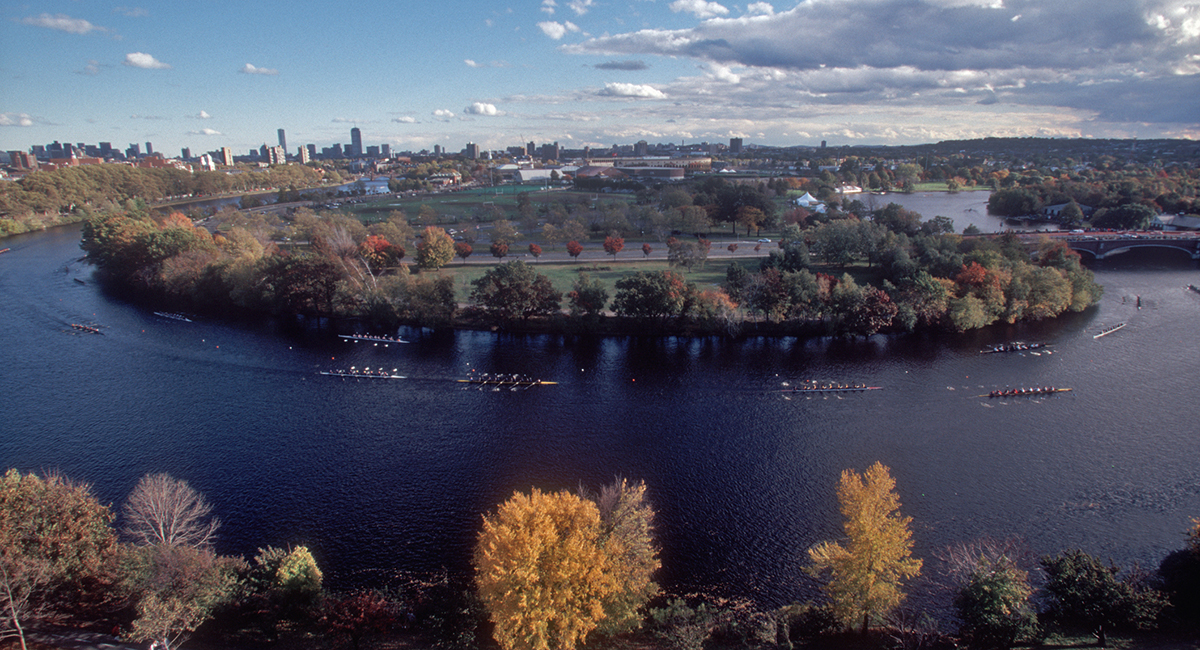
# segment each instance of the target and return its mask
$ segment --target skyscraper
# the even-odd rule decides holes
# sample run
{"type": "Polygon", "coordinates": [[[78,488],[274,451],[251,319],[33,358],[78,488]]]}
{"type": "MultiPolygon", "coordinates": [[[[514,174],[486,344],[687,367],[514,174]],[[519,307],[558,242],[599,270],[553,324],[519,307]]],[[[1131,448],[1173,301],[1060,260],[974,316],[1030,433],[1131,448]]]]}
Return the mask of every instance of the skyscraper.
{"type": "Polygon", "coordinates": [[[148,140],[145,144],[146,144],[146,155],[149,156],[154,154],[154,152],[151,141],[150,143],[148,140]]]}
{"type": "Polygon", "coordinates": [[[742,152],[743,148],[743,138],[731,138],[729,148],[730,153],[734,154],[738,154],[742,152]]]}
{"type": "Polygon", "coordinates": [[[351,145],[350,150],[348,153],[350,157],[358,157],[363,154],[363,150],[361,132],[358,127],[353,127],[351,130],[351,145]]]}
{"type": "Polygon", "coordinates": [[[470,142],[466,145],[465,153],[466,157],[470,159],[478,159],[480,156],[480,146],[474,143],[470,142]]]}
{"type": "Polygon", "coordinates": [[[283,128],[279,128],[277,134],[278,132],[278,146],[282,148],[286,151],[287,147],[286,142],[285,130],[283,128]]]}
{"type": "Polygon", "coordinates": [[[220,151],[221,153],[220,159],[220,163],[225,166],[234,166],[233,154],[231,148],[227,147],[222,147],[220,151]]]}

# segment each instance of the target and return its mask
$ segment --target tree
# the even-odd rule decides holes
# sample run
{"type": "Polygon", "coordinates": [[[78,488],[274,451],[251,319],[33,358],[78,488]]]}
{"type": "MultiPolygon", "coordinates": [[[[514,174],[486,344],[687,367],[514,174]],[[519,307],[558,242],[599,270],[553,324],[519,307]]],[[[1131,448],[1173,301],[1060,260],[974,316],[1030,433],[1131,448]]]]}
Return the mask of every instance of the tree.
{"type": "Polygon", "coordinates": [[[325,601],[323,614],[321,620],[323,627],[336,634],[348,635],[354,649],[358,650],[361,640],[370,633],[384,633],[396,624],[399,618],[396,604],[390,601],[377,591],[361,591],[347,596],[332,598],[325,601]]]}
{"type": "Polygon", "coordinates": [[[583,246],[576,241],[572,240],[567,243],[567,250],[569,255],[577,261],[579,256],[583,251],[583,246]]]}
{"type": "Polygon", "coordinates": [[[911,517],[900,516],[899,510],[900,502],[894,491],[895,483],[886,466],[876,462],[861,475],[850,468],[842,472],[837,492],[840,509],[845,519],[843,526],[847,540],[845,546],[835,542],[823,542],[808,550],[812,565],[807,572],[815,576],[827,571],[832,575],[825,589],[836,615],[848,626],[860,621],[864,634],[873,619],[878,620],[900,604],[904,598],[903,581],[918,576],[923,562],[911,556],[912,542],[910,529],[911,517]]]}
{"type": "Polygon", "coordinates": [[[1154,210],[1140,203],[1127,203],[1114,208],[1105,208],[1098,211],[1092,220],[1093,227],[1102,228],[1107,228],[1127,230],[1143,230],[1148,228],[1157,215],[1154,210]]]}
{"type": "Polygon", "coordinates": [[[532,256],[536,259],[540,258],[542,251],[541,247],[535,243],[531,243],[529,246],[529,251],[532,256]]]}
{"type": "Polygon", "coordinates": [[[707,259],[708,248],[700,242],[681,242],[674,240],[668,242],[669,249],[668,254],[668,263],[673,266],[683,266],[690,272],[695,265],[703,266],[707,259]]]}
{"type": "Polygon", "coordinates": [[[623,249],[624,243],[624,239],[618,236],[610,235],[605,238],[603,245],[605,252],[614,257],[623,249]]]}
{"type": "Polygon", "coordinates": [[[596,504],[566,492],[544,493],[534,488],[530,494],[516,493],[493,513],[486,516],[474,550],[475,583],[484,606],[494,624],[496,641],[506,650],[573,650],[604,619],[604,602],[618,590],[618,583],[600,541],[601,520],[596,504]]]}
{"type": "Polygon", "coordinates": [[[738,248],[738,244],[736,243],[732,243],[727,246],[727,249],[731,254],[736,252],[738,248]]]}
{"type": "Polygon", "coordinates": [[[604,600],[605,617],[600,625],[600,631],[609,635],[629,631],[638,627],[641,619],[641,610],[658,592],[658,587],[651,577],[661,566],[653,536],[653,522],[655,513],[646,500],[646,486],[643,481],[632,485],[624,479],[617,479],[611,484],[604,486],[595,499],[601,519],[600,541],[611,561],[617,585],[613,593],[604,600]]]}
{"type": "Polygon", "coordinates": [[[507,246],[512,244],[516,239],[519,234],[515,227],[509,220],[501,219],[494,222],[492,226],[491,239],[493,243],[503,244],[507,246]]]}
{"type": "Polygon", "coordinates": [[[16,469],[9,469],[0,480],[0,639],[15,638],[25,647],[24,629],[29,624],[44,619],[79,600],[81,595],[110,593],[114,591],[109,584],[118,544],[111,528],[112,513],[98,502],[88,485],[74,483],[56,474],[43,477],[31,473],[23,475],[16,469]]]}
{"type": "Polygon", "coordinates": [[[219,557],[208,548],[160,544],[138,549],[129,560],[128,579],[130,588],[138,597],[131,637],[136,640],[157,642],[163,650],[168,650],[179,645],[220,606],[230,600],[237,586],[236,573],[241,564],[240,560],[219,557]]]}
{"type": "Polygon", "coordinates": [[[746,233],[748,237],[751,234],[751,230],[759,229],[765,218],[764,212],[759,208],[747,205],[743,205],[736,210],[735,217],[735,222],[746,227],[746,233]]]}
{"type": "Polygon", "coordinates": [[[276,587],[287,600],[302,604],[313,604],[321,594],[323,575],[307,546],[296,546],[281,561],[276,572],[275,582],[276,587]]]}
{"type": "Polygon", "coordinates": [[[453,240],[441,227],[429,226],[422,231],[422,241],[417,247],[417,263],[423,269],[436,270],[448,263],[453,259],[455,253],[453,240]]]}
{"type": "Polygon", "coordinates": [[[473,288],[470,297],[471,302],[487,310],[501,323],[518,318],[523,321],[535,316],[552,314],[558,311],[561,297],[546,276],[536,272],[533,267],[520,260],[516,260],[491,268],[482,276],[472,282],[473,288]]]}
{"type": "Polygon", "coordinates": [[[1037,617],[1030,601],[1032,593],[1028,573],[1021,569],[1006,555],[990,558],[981,554],[977,559],[966,583],[961,588],[955,598],[954,604],[962,624],[962,631],[971,641],[971,647],[1008,649],[1020,638],[1035,632],[1037,624],[1037,617]]]}
{"type": "Polygon", "coordinates": [[[584,315],[588,317],[598,317],[605,307],[609,297],[608,292],[603,282],[584,273],[580,273],[573,285],[572,291],[567,294],[571,316],[584,315]]]}
{"type": "Polygon", "coordinates": [[[490,246],[490,252],[495,257],[502,260],[508,253],[509,246],[505,243],[499,242],[493,242],[490,246]]]}
{"type": "Polygon", "coordinates": [[[455,254],[463,260],[464,264],[469,256],[473,253],[473,249],[471,245],[465,242],[456,242],[454,246],[455,254]]]}
{"type": "Polygon", "coordinates": [[[123,512],[126,533],[139,546],[167,545],[173,546],[210,547],[215,539],[215,534],[220,525],[219,520],[212,516],[212,509],[205,499],[185,482],[162,473],[144,475],[130,495],[123,512]]]}
{"type": "Polygon", "coordinates": [[[618,315],[640,318],[663,318],[681,315],[691,288],[680,274],[668,270],[657,272],[639,271],[633,275],[624,277],[616,282],[616,295],[613,302],[613,309],[618,315]]]}
{"type": "Polygon", "coordinates": [[[1137,575],[1125,580],[1118,579],[1119,568],[1112,565],[1105,566],[1099,559],[1080,550],[1070,550],[1053,557],[1048,556],[1041,559],[1041,565],[1048,578],[1044,588],[1050,602],[1047,612],[1048,619],[1063,625],[1091,628],[1101,647],[1107,646],[1107,632],[1114,628],[1126,628],[1147,629],[1155,620],[1168,603],[1164,595],[1143,583],[1137,575]]]}
{"type": "Polygon", "coordinates": [[[653,249],[648,242],[642,245],[642,250],[644,257],[648,258],[651,253],[653,249]]]}

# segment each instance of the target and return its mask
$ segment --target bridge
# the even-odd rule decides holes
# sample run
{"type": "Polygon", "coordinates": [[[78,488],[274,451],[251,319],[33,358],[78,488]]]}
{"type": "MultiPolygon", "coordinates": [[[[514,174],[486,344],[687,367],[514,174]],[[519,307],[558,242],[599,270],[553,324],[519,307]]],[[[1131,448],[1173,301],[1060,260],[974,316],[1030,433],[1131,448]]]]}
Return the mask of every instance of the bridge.
{"type": "Polygon", "coordinates": [[[1183,233],[1152,231],[1148,232],[1100,233],[1086,235],[1068,234],[1057,238],[1064,240],[1071,249],[1083,253],[1087,253],[1098,260],[1139,248],[1165,248],[1183,251],[1193,259],[1200,260],[1200,237],[1195,233],[1183,233]]]}

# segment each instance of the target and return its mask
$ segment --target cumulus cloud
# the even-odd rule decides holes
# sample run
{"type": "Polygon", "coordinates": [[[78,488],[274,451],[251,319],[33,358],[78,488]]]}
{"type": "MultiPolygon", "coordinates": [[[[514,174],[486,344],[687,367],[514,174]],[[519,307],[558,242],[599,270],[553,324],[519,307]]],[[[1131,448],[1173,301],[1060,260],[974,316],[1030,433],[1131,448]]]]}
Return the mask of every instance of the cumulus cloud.
{"type": "Polygon", "coordinates": [[[212,116],[202,109],[198,114],[187,116],[194,119],[210,119],[212,116]]]}
{"type": "Polygon", "coordinates": [[[593,65],[595,69],[607,70],[636,71],[648,69],[649,66],[644,62],[640,60],[625,60],[623,61],[611,61],[593,65]]]}
{"type": "Polygon", "coordinates": [[[277,69],[265,68],[257,67],[247,62],[238,72],[245,74],[272,76],[280,74],[277,69]]]}
{"type": "Polygon", "coordinates": [[[565,21],[561,24],[555,21],[544,21],[536,24],[544,34],[555,40],[561,40],[568,32],[579,32],[580,28],[569,21],[565,21]]]}
{"type": "Polygon", "coordinates": [[[204,128],[194,131],[190,131],[186,132],[186,135],[201,136],[216,136],[223,135],[222,133],[213,129],[209,128],[204,128]]]}
{"type": "Polygon", "coordinates": [[[86,20],[73,18],[63,14],[54,14],[43,13],[37,16],[27,17],[21,20],[23,24],[58,30],[74,34],[86,34],[92,31],[107,32],[107,28],[95,25],[86,20]]]}
{"type": "MultiPolygon", "coordinates": [[[[1171,115],[1193,131],[1200,125],[1200,112],[1194,99],[1200,87],[1200,10],[1195,0],[1092,0],[1088,2],[1044,3],[1021,0],[882,0],[801,2],[788,11],[776,12],[764,1],[747,5],[747,15],[736,17],[715,16],[717,4],[703,0],[675,0],[669,8],[710,17],[693,28],[672,30],[646,29],[591,38],[562,48],[564,52],[591,55],[690,58],[710,66],[710,84],[740,68],[790,74],[788,85],[777,90],[800,99],[829,95],[821,100],[896,102],[954,101],[974,107],[1020,104],[1087,109],[1082,98],[1099,103],[1090,108],[1100,114],[1128,115],[1131,109],[1144,110],[1148,121],[1171,115]],[[1124,101],[1154,82],[1173,91],[1158,107],[1124,101]],[[809,32],[818,24],[823,37],[795,47],[796,34],[809,32]],[[1071,90],[1093,86],[1106,89],[1108,95],[1071,90]],[[1190,88],[1192,100],[1182,99],[1183,88],[1190,88]],[[931,30],[931,25],[954,26],[931,30]]],[[[664,89],[677,99],[674,85],[664,89]]],[[[744,84],[748,72],[738,71],[744,84]]]]}
{"type": "Polygon", "coordinates": [[[156,59],[150,54],[139,52],[127,53],[123,65],[145,69],[171,69],[170,65],[156,59]]]}
{"type": "Polygon", "coordinates": [[[449,110],[445,109],[435,109],[432,114],[436,117],[443,119],[449,119],[455,117],[455,113],[449,110]]]}
{"type": "Polygon", "coordinates": [[[721,4],[704,0],[676,0],[669,5],[670,10],[677,13],[682,12],[687,12],[695,14],[698,18],[705,19],[728,14],[729,10],[721,4]]]}
{"type": "Polygon", "coordinates": [[[393,118],[392,122],[409,124],[416,123],[416,119],[411,116],[403,116],[401,117],[393,118]]]}
{"type": "Polygon", "coordinates": [[[34,125],[34,120],[30,115],[23,113],[4,112],[0,114],[0,126],[30,127],[34,125]]]}
{"type": "Polygon", "coordinates": [[[567,4],[577,15],[581,16],[586,13],[594,4],[594,0],[572,0],[567,4]]]}
{"type": "Polygon", "coordinates": [[[488,116],[497,116],[503,114],[495,105],[488,103],[475,102],[465,108],[463,112],[466,114],[488,116]]]}
{"type": "Polygon", "coordinates": [[[543,0],[540,10],[550,15],[554,14],[558,5],[557,4],[556,0],[543,0]]]}
{"type": "Polygon", "coordinates": [[[649,85],[625,83],[616,82],[614,83],[607,83],[603,89],[598,92],[599,95],[606,96],[639,98],[662,99],[666,97],[666,94],[649,85]]]}

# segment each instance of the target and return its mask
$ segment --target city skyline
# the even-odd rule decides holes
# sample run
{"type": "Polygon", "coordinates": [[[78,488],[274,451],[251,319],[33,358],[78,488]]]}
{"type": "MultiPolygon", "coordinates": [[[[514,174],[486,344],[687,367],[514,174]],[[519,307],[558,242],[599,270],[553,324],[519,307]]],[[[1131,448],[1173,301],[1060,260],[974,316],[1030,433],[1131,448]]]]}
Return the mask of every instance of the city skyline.
{"type": "Polygon", "coordinates": [[[460,3],[357,3],[352,11],[325,5],[302,9],[270,1],[240,8],[236,22],[220,11],[170,5],[118,6],[82,0],[13,5],[0,10],[0,68],[6,90],[0,97],[0,150],[27,150],[35,144],[111,141],[116,149],[148,141],[164,152],[231,149],[238,155],[272,142],[285,129],[293,156],[301,145],[349,144],[350,127],[361,128],[363,145],[389,145],[393,151],[462,150],[469,141],[494,150],[529,142],[558,142],[566,149],[638,142],[727,142],[738,137],[747,145],[910,144],[982,137],[1200,138],[1200,4],[1193,0],[1106,0],[1045,3],[1034,0],[823,0],[735,3],[704,0],[529,0],[498,5],[473,1],[460,3]]]}

